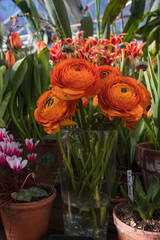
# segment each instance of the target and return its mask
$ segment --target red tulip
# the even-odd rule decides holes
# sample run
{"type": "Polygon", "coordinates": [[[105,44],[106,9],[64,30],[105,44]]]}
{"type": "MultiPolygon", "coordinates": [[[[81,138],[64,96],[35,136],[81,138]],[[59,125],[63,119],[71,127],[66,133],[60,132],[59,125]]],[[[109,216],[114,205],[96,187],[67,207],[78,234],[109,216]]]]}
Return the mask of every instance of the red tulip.
{"type": "Polygon", "coordinates": [[[5,65],[8,67],[12,66],[11,67],[15,64],[15,57],[13,53],[14,52],[12,52],[9,50],[8,50],[5,55],[5,65]]]}
{"type": "Polygon", "coordinates": [[[38,41],[37,46],[37,54],[39,54],[39,53],[43,48],[47,46],[43,41],[38,41]]]}
{"type": "Polygon", "coordinates": [[[10,39],[10,43],[12,48],[17,50],[22,48],[22,44],[20,36],[18,33],[12,33],[10,39]]]}

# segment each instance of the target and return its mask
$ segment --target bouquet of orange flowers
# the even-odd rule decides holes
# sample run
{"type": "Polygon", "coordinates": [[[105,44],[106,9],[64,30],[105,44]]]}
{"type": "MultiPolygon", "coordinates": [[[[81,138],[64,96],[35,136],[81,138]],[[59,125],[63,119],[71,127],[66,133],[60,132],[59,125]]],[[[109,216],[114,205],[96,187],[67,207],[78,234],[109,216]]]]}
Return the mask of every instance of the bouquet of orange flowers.
{"type": "MultiPolygon", "coordinates": [[[[68,54],[68,59],[62,51],[62,60],[54,66],[50,73],[50,89],[42,94],[38,100],[34,115],[36,120],[44,129],[49,134],[58,133],[58,137],[63,159],[61,180],[62,196],[64,203],[68,206],[69,212],[65,217],[72,216],[70,224],[64,224],[66,229],[70,229],[70,226],[74,224],[75,217],[77,210],[71,208],[80,209],[79,213],[81,216],[77,226],[80,232],[84,226],[84,216],[91,214],[90,220],[96,226],[90,231],[99,236],[104,234],[106,227],[106,217],[111,191],[113,172],[114,161],[112,156],[116,140],[116,130],[120,122],[130,129],[134,129],[139,119],[146,116],[146,109],[151,103],[151,96],[149,92],[143,84],[138,85],[138,81],[130,77],[124,77],[119,69],[107,64],[107,51],[105,47],[109,46],[114,57],[110,58],[112,65],[122,57],[119,50],[115,50],[115,45],[107,40],[99,43],[92,38],[79,41],[78,47],[73,41],[66,40],[65,51],[72,50],[68,54]],[[104,183],[107,184],[107,192],[104,193],[104,183]],[[72,186],[72,190],[65,190],[68,185],[72,186]],[[93,45],[88,44],[88,49],[85,45],[88,40],[93,45]],[[67,175],[70,179],[70,183],[67,185],[67,175]],[[98,210],[98,217],[95,216],[98,210]],[[103,200],[105,195],[107,200],[103,200]],[[101,43],[106,46],[102,47],[101,43]],[[99,230],[102,226],[103,230],[99,230]],[[67,196],[64,195],[67,191],[67,196]],[[85,50],[82,45],[86,47],[85,50]]],[[[116,41],[121,43],[122,36],[116,41]]],[[[90,229],[87,223],[85,228],[90,229]]]]}

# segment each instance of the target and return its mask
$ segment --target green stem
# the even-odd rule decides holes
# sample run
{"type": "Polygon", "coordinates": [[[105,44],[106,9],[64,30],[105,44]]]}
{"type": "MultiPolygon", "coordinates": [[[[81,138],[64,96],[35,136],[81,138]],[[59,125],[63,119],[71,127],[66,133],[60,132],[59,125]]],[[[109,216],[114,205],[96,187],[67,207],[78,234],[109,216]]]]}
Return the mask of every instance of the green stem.
{"type": "Polygon", "coordinates": [[[122,59],[120,72],[122,73],[123,72],[124,62],[124,49],[120,49],[122,50],[122,59]]]}
{"type": "MultiPolygon", "coordinates": [[[[74,191],[76,189],[74,177],[74,173],[73,170],[72,165],[70,165],[65,153],[62,143],[60,130],[58,133],[58,140],[59,144],[63,159],[64,160],[67,167],[69,171],[71,177],[71,181],[73,185],[74,191]]],[[[70,150],[67,146],[67,150],[70,151],[70,150]]]]}
{"type": "Polygon", "coordinates": [[[140,69],[139,74],[138,81],[138,85],[140,85],[142,81],[143,71],[144,70],[140,69]]]}
{"type": "Polygon", "coordinates": [[[97,19],[97,31],[98,43],[100,39],[100,8],[101,0],[95,0],[96,15],[97,19]]]}

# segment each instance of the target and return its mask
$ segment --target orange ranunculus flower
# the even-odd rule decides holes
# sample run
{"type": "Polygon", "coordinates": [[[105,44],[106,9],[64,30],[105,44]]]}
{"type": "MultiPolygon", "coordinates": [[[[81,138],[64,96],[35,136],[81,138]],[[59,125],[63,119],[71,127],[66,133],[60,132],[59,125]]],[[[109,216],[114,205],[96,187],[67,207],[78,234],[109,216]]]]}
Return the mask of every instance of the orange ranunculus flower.
{"type": "Polygon", "coordinates": [[[78,99],[84,97],[92,97],[96,95],[100,90],[100,79],[99,74],[96,67],[94,67],[91,63],[86,60],[82,59],[77,59],[73,58],[71,59],[67,59],[57,64],[50,73],[51,84],[53,93],[55,95],[59,98],[65,100],[69,100],[78,99]]]}
{"type": "Polygon", "coordinates": [[[43,48],[47,46],[43,41],[38,41],[37,46],[37,54],[39,54],[39,53],[43,48]]]}
{"type": "Polygon", "coordinates": [[[12,66],[11,67],[15,64],[15,57],[13,53],[13,51],[12,53],[9,49],[5,54],[5,65],[8,67],[12,66]]]}
{"type": "Polygon", "coordinates": [[[22,48],[22,44],[20,36],[18,33],[12,33],[10,37],[10,43],[12,48],[17,50],[22,48]]]}
{"type": "Polygon", "coordinates": [[[68,117],[73,116],[76,108],[77,101],[64,101],[57,98],[52,94],[52,90],[47,90],[49,91],[44,92],[39,98],[37,102],[37,107],[35,110],[34,115],[37,122],[41,125],[43,125],[45,131],[50,134],[58,132],[61,126],[71,125],[75,125],[77,123],[76,122],[69,120],[68,117]]]}
{"type": "Polygon", "coordinates": [[[149,92],[143,84],[138,85],[137,80],[129,77],[118,76],[118,77],[109,78],[106,82],[98,95],[99,105],[103,114],[109,117],[110,120],[120,116],[123,126],[128,126],[129,129],[134,129],[135,125],[136,125],[138,120],[147,115],[146,109],[151,103],[151,96],[149,92]]]}
{"type": "Polygon", "coordinates": [[[104,82],[103,83],[110,77],[122,76],[122,73],[116,68],[112,66],[106,65],[100,65],[102,66],[98,66],[97,68],[100,75],[100,79],[104,82]]]}

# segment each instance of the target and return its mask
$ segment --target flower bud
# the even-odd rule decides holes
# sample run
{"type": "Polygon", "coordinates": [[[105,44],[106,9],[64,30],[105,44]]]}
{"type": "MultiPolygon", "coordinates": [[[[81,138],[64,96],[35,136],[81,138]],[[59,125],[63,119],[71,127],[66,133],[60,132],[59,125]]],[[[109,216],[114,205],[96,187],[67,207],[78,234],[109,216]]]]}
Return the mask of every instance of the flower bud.
{"type": "Polygon", "coordinates": [[[147,113],[147,118],[149,119],[153,119],[153,112],[151,107],[147,113]]]}
{"type": "Polygon", "coordinates": [[[5,65],[8,67],[12,66],[11,67],[15,64],[15,57],[13,53],[14,52],[12,52],[9,50],[8,50],[5,55],[5,65]]]}
{"type": "Polygon", "coordinates": [[[119,47],[122,49],[126,48],[126,43],[123,42],[119,44],[119,47]]]}
{"type": "Polygon", "coordinates": [[[37,46],[37,54],[39,54],[42,49],[47,46],[43,41],[38,41],[37,46]]]}
{"type": "Polygon", "coordinates": [[[6,70],[6,66],[4,65],[3,64],[0,68],[2,72],[3,76],[5,74],[6,70]]]}
{"type": "Polygon", "coordinates": [[[17,50],[22,48],[22,43],[20,37],[18,33],[12,33],[10,39],[10,43],[12,48],[17,50]]]}
{"type": "Polygon", "coordinates": [[[63,45],[61,49],[62,52],[71,53],[75,52],[74,51],[74,47],[70,44],[66,45],[63,45]]]}
{"type": "Polygon", "coordinates": [[[141,68],[143,71],[146,71],[148,67],[148,63],[147,62],[143,62],[141,61],[137,63],[136,62],[135,69],[138,73],[141,68]]]}

